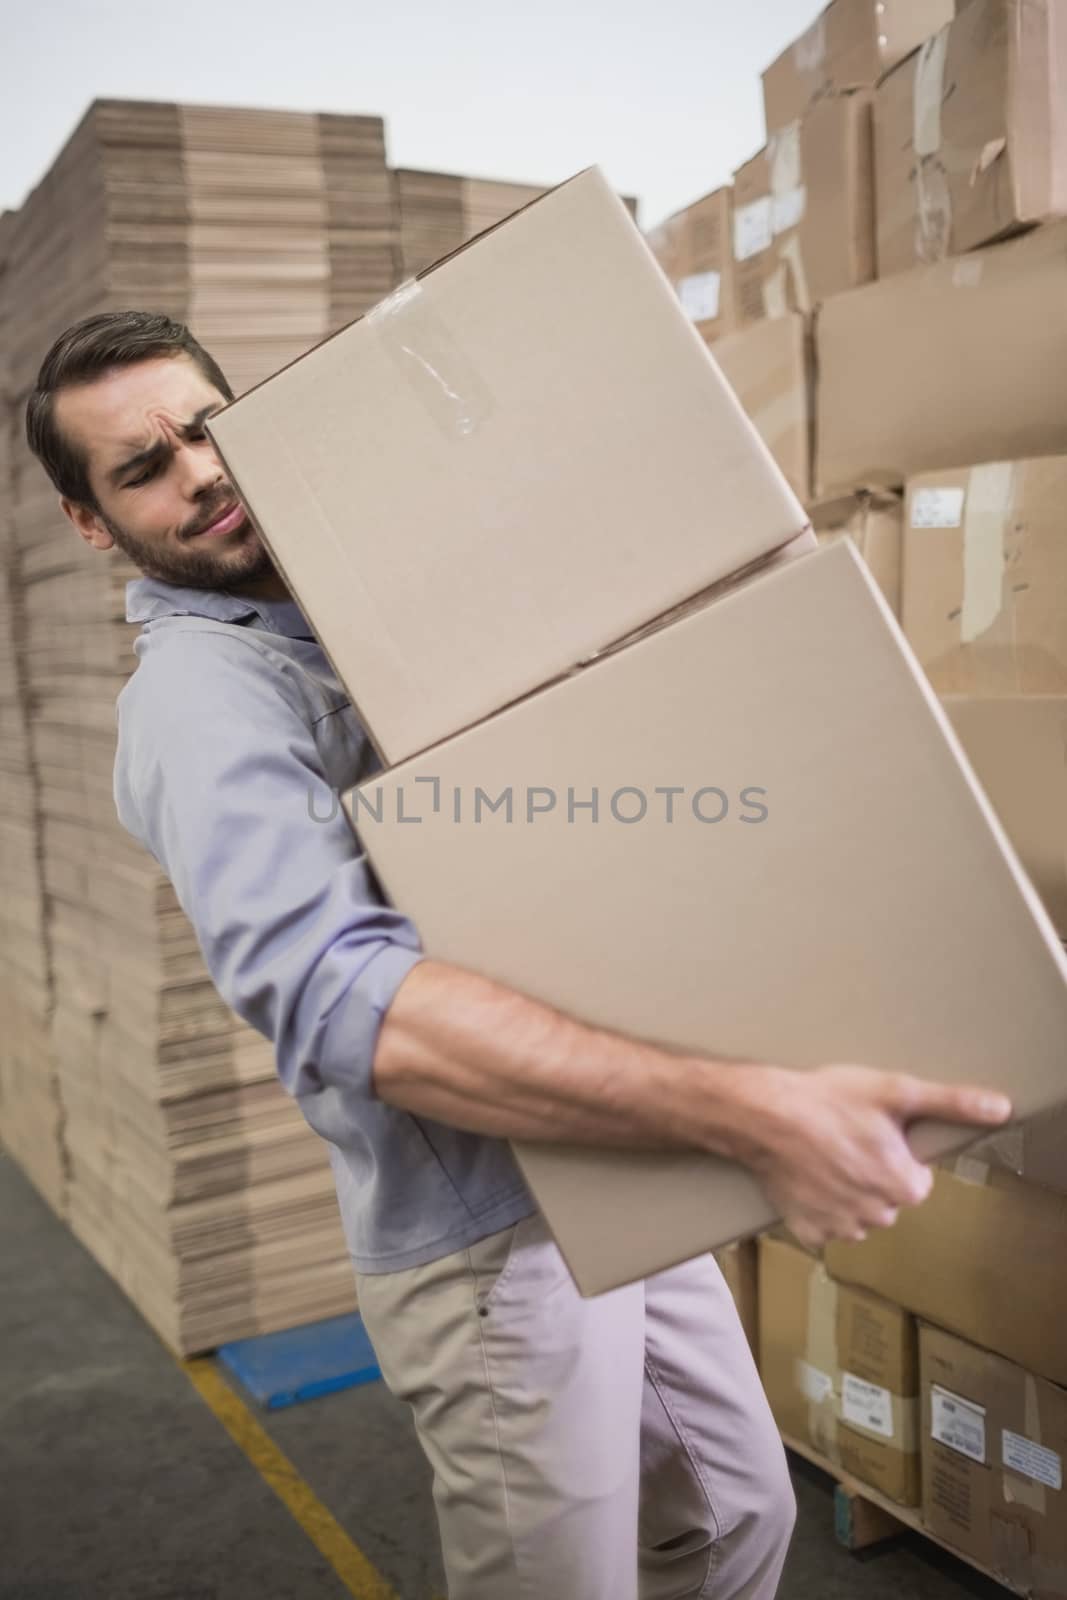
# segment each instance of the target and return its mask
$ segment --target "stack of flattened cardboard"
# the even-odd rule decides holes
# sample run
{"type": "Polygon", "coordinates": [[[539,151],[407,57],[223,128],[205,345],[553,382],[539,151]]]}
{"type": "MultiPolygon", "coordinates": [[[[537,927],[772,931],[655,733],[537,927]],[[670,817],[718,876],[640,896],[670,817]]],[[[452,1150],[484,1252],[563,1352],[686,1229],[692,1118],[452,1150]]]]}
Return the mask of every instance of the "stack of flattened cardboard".
{"type": "Polygon", "coordinates": [[[467,242],[470,238],[499,222],[544,192],[543,186],[473,179],[451,174],[402,168],[392,172],[399,221],[400,259],[404,276],[413,276],[467,242]]]}
{"type": "Polygon", "coordinates": [[[175,108],[186,220],[188,322],[217,360],[237,393],[269,375],[381,298],[396,283],[396,239],[382,119],[189,106],[175,108]]]}
{"type": "MultiPolygon", "coordinates": [[[[805,513],[745,417],[618,200],[595,169],[562,186],[431,272],[369,329],[358,323],[226,410],[209,427],[285,574],[359,705],[390,769],[348,796],[349,811],[390,898],[416,920],[429,953],[480,970],[594,1022],[689,1050],[810,1065],[849,1058],[943,1078],[1006,1083],[1023,1115],[1066,1098],[1067,958],[876,586],[846,541],[815,551],[805,513]],[[364,534],[388,509],[393,536],[386,546],[364,534]],[[283,461],[263,445],[284,422],[290,447],[283,461]],[[354,527],[348,510],[356,481],[367,517],[354,527]],[[312,492],[321,539],[306,536],[312,492]]],[[[669,1157],[526,1143],[517,1154],[582,1289],[593,1293],[761,1227],[772,1209],[751,1175],[706,1155],[669,1157]]],[[[928,1125],[912,1133],[924,1156],[958,1147],[966,1132],[928,1125]]]]}
{"type": "Polygon", "coordinates": [[[65,1193],[58,1086],[52,1064],[48,1026],[51,996],[37,810],[38,800],[31,758],[25,671],[25,621],[14,556],[11,473],[13,436],[19,420],[11,403],[8,364],[11,334],[8,258],[16,220],[14,213],[0,215],[0,1141],[32,1176],[38,1189],[58,1212],[63,1210],[65,1193]]]}
{"type": "Polygon", "coordinates": [[[23,443],[22,411],[45,349],[60,329],[92,311],[142,305],[190,321],[239,388],[256,381],[388,290],[395,280],[392,206],[380,121],[103,102],[93,107],[47,177],[4,230],[7,392],[6,429],[11,605],[20,681],[4,663],[4,729],[25,727],[29,744],[4,740],[2,902],[21,995],[38,1030],[31,1040],[42,1067],[32,1103],[15,1040],[14,1009],[4,1012],[4,1137],[42,1189],[54,1197],[59,1179],[56,1098],[47,1086],[50,1061],[59,1085],[70,1224],[175,1349],[198,1350],[235,1336],[341,1312],[354,1304],[354,1285],[326,1152],[276,1080],[270,1045],[228,1012],[209,981],[188,923],[155,863],[121,830],[113,806],[114,700],[135,664],[123,590],[135,569],[115,551],[103,556],[84,547],[59,511],[54,492],[23,443]],[[34,870],[37,839],[48,915],[34,870]]]}

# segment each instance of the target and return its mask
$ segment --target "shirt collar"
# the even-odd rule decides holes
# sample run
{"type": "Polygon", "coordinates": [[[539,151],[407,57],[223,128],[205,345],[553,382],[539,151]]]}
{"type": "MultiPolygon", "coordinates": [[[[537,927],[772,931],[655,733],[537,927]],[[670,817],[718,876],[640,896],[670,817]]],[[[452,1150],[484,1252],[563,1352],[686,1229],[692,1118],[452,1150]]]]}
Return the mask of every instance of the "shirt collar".
{"type": "Polygon", "coordinates": [[[186,615],[233,623],[247,623],[287,637],[313,639],[314,635],[298,604],[293,599],[279,600],[256,599],[227,592],[174,585],[154,578],[142,577],[126,584],[126,621],[144,623],[166,617],[186,615]]]}

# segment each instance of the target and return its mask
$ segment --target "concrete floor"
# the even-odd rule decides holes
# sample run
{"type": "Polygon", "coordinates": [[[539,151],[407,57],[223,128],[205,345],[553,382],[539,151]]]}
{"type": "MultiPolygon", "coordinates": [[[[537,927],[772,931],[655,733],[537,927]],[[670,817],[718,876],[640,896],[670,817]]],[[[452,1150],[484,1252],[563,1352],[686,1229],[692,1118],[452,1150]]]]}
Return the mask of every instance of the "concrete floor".
{"type": "MultiPolygon", "coordinates": [[[[171,1357],[119,1291],[43,1205],[7,1157],[0,1154],[0,1600],[342,1600],[351,1594],[231,1440],[171,1357]]],[[[445,1593],[427,1475],[405,1408],[375,1384],[259,1418],[312,1488],[402,1600],[430,1600],[445,1593]]],[[[1003,1600],[1006,1593],[917,1538],[905,1538],[858,1559],[834,1543],[830,1481],[800,1463],[795,1473],[801,1517],[779,1600],[1003,1600]]]]}

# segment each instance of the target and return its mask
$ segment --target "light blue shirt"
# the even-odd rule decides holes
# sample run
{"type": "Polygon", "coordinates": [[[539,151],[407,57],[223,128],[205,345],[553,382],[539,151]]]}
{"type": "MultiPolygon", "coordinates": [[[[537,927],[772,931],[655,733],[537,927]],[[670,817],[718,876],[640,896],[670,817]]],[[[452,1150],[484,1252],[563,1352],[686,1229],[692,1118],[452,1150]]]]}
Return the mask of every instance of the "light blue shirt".
{"type": "Polygon", "coordinates": [[[461,1131],[393,1108],[375,1095],[371,1069],[381,1021],[401,981],[423,955],[412,922],[386,904],[338,798],[380,765],[344,691],[295,601],[251,601],[222,591],[198,591],[143,578],[127,585],[127,620],[144,624],[134,646],[139,665],[119,696],[114,798],[122,824],[156,857],[192,924],[213,981],[229,1006],[273,1043],[279,1078],[329,1147],[349,1250],[357,1270],[370,1273],[413,1267],[459,1249],[531,1213],[534,1203],[506,1141],[461,1131]]]}

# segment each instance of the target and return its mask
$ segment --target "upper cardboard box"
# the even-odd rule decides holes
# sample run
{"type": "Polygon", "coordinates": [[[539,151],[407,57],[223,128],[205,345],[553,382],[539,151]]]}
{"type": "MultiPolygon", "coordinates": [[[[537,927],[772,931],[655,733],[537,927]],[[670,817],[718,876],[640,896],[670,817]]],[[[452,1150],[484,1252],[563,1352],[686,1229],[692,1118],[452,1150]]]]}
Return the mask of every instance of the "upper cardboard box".
{"type": "Polygon", "coordinates": [[[570,669],[575,663],[797,535],[808,520],[722,376],[623,205],[597,169],[589,169],[487,232],[214,418],[210,430],[244,501],[388,763],[422,750],[570,669]]]}

